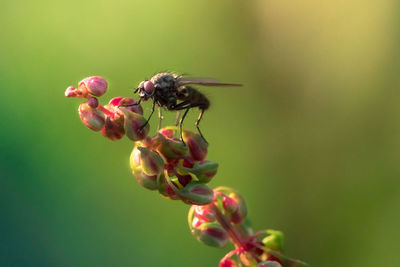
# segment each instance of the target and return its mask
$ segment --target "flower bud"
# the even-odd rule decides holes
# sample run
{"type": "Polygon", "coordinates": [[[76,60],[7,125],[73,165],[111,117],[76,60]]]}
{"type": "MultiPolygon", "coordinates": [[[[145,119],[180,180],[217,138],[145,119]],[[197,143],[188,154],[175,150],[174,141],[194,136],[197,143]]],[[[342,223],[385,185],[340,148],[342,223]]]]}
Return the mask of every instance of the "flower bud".
{"type": "Polygon", "coordinates": [[[80,92],[74,87],[70,86],[66,89],[65,94],[65,96],[68,97],[78,97],[80,96],[80,92]]]}
{"type": "Polygon", "coordinates": [[[107,83],[105,79],[101,77],[97,76],[93,76],[83,79],[79,84],[79,89],[84,92],[86,89],[89,94],[99,97],[101,96],[106,92],[107,88],[107,83]]]}
{"type": "Polygon", "coordinates": [[[229,238],[227,232],[216,222],[209,222],[207,223],[203,223],[197,228],[192,228],[192,234],[200,241],[205,244],[210,246],[222,248],[222,247],[226,246],[227,243],[229,238]]]}
{"type": "Polygon", "coordinates": [[[207,150],[208,146],[207,142],[198,134],[194,132],[187,130],[183,130],[183,134],[182,132],[184,142],[188,145],[190,154],[193,159],[193,160],[197,161],[204,160],[207,154],[207,150]]]}
{"type": "Polygon", "coordinates": [[[239,224],[243,222],[247,215],[247,209],[246,204],[243,198],[239,193],[232,189],[227,187],[219,187],[214,190],[218,192],[222,193],[223,197],[228,197],[233,199],[237,206],[237,208],[232,208],[235,210],[233,212],[229,212],[227,211],[231,208],[230,207],[226,202],[225,205],[227,205],[228,210],[225,209],[224,204],[222,204],[224,213],[229,219],[233,224],[239,224]]]}
{"type": "Polygon", "coordinates": [[[126,97],[113,97],[108,104],[110,107],[112,109],[117,113],[121,115],[122,115],[122,113],[119,109],[120,107],[131,111],[138,114],[143,115],[143,109],[141,105],[137,103],[137,101],[135,99],[126,97]]]}
{"type": "Polygon", "coordinates": [[[213,201],[214,193],[212,189],[206,185],[198,182],[192,182],[185,186],[185,188],[179,191],[179,195],[184,202],[188,204],[197,205],[205,205],[210,203],[213,201]]]}
{"type": "Polygon", "coordinates": [[[163,171],[164,166],[164,162],[163,160],[158,153],[144,147],[135,147],[133,154],[134,153],[135,162],[137,162],[137,158],[139,159],[139,163],[144,173],[151,176],[154,175],[158,175],[162,173],[163,171]]]}
{"type": "MultiPolygon", "coordinates": [[[[211,180],[215,175],[217,171],[218,167],[218,163],[210,161],[204,160],[202,161],[194,162],[191,168],[180,167],[184,170],[191,173],[195,174],[198,180],[203,183],[207,183],[211,181],[211,180]]],[[[188,166],[188,161],[184,160],[182,164],[184,166],[188,166]]]]}
{"type": "Polygon", "coordinates": [[[225,212],[231,213],[235,212],[238,208],[238,205],[236,201],[232,198],[228,196],[224,195],[223,198],[222,202],[223,208],[227,211],[225,212]]]}
{"type": "Polygon", "coordinates": [[[124,136],[125,132],[123,125],[123,117],[119,116],[112,118],[109,116],[107,116],[105,121],[105,125],[104,126],[100,132],[103,136],[113,141],[121,139],[124,136]]]}
{"type": "Polygon", "coordinates": [[[220,267],[236,267],[237,265],[235,261],[231,259],[227,258],[224,258],[220,261],[219,266],[220,267]]]}
{"type": "Polygon", "coordinates": [[[262,240],[263,245],[273,250],[283,251],[283,242],[284,236],[282,232],[281,231],[273,230],[267,230],[266,233],[269,234],[269,235],[262,240]]]}
{"type": "Polygon", "coordinates": [[[94,131],[100,131],[103,127],[105,123],[105,116],[103,112],[94,108],[90,107],[88,103],[86,102],[85,102],[80,105],[78,110],[79,114],[80,117],[83,123],[90,129],[94,131]]]}
{"type": "MultiPolygon", "coordinates": [[[[159,192],[162,196],[168,199],[175,200],[181,199],[180,198],[177,193],[173,190],[166,180],[165,175],[161,174],[157,180],[157,184],[159,192]]],[[[179,187],[178,186],[176,183],[172,182],[172,183],[175,187],[179,187]]]]}
{"type": "Polygon", "coordinates": [[[210,205],[206,205],[200,206],[194,205],[194,216],[206,222],[210,222],[215,221],[216,217],[215,211],[208,206],[210,205]]]}
{"type": "Polygon", "coordinates": [[[124,115],[124,127],[126,136],[130,139],[134,141],[138,141],[144,139],[147,135],[149,131],[150,127],[148,123],[147,124],[146,123],[147,121],[142,115],[138,114],[126,109],[127,108],[120,108],[124,115]],[[141,127],[146,124],[145,128],[141,127]]]}
{"type": "Polygon", "coordinates": [[[168,138],[163,135],[164,134],[158,133],[157,134],[154,139],[159,144],[157,147],[157,151],[161,153],[165,158],[170,159],[177,159],[185,157],[188,153],[188,147],[183,144],[179,139],[168,138]]]}
{"type": "Polygon", "coordinates": [[[88,100],[88,105],[93,108],[97,108],[99,103],[97,98],[93,97],[90,97],[88,100]]]}
{"type": "Polygon", "coordinates": [[[157,178],[159,177],[156,175],[148,175],[143,172],[141,162],[142,161],[141,156],[140,150],[138,150],[136,146],[132,151],[131,155],[130,156],[130,167],[133,175],[139,184],[144,187],[151,190],[155,190],[158,189],[157,178]]]}

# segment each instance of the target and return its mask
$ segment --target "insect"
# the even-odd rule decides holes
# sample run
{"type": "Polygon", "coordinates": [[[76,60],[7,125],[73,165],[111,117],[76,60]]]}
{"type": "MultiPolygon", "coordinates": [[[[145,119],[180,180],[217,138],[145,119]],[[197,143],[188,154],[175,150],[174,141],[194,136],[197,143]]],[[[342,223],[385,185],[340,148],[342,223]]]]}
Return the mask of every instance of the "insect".
{"type": "Polygon", "coordinates": [[[143,128],[147,125],[155,110],[155,106],[158,105],[159,125],[159,129],[161,126],[161,119],[162,121],[161,108],[163,107],[168,110],[173,111],[178,111],[177,116],[176,123],[180,128],[180,138],[183,143],[182,130],[183,121],[191,108],[198,108],[200,111],[198,118],[195,124],[196,127],[203,140],[207,142],[200,130],[199,125],[204,113],[210,106],[210,102],[206,96],[190,85],[217,86],[241,86],[241,84],[225,83],[221,83],[214,79],[208,78],[196,78],[184,77],[174,73],[163,72],[155,75],[149,80],[142,81],[134,92],[139,94],[140,100],[135,104],[140,104],[141,101],[146,101],[150,99],[153,101],[152,110],[145,124],[141,126],[143,128]],[[179,120],[181,110],[185,110],[181,119],[179,120]]]}

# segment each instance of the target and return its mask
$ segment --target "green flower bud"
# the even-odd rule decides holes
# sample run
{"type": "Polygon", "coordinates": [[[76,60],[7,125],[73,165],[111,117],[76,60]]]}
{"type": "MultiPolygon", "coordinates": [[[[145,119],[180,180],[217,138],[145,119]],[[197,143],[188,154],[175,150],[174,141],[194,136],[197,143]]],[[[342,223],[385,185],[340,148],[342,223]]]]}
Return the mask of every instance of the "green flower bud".
{"type": "Polygon", "coordinates": [[[100,131],[103,127],[105,123],[105,116],[103,112],[95,108],[93,108],[87,103],[89,102],[83,102],[79,107],[78,111],[82,122],[90,129],[94,131],[100,131]]]}
{"type": "Polygon", "coordinates": [[[203,183],[207,183],[211,181],[211,180],[215,175],[217,171],[218,167],[218,163],[210,161],[204,160],[203,161],[199,161],[194,163],[192,168],[179,167],[183,170],[191,173],[195,175],[199,181],[203,183]]]}
{"type": "Polygon", "coordinates": [[[183,144],[179,139],[175,139],[166,137],[162,134],[159,132],[155,136],[154,141],[158,143],[157,147],[157,151],[161,153],[165,158],[170,159],[177,159],[185,157],[188,153],[188,147],[183,144]]]}
{"type": "Polygon", "coordinates": [[[209,246],[217,247],[221,248],[225,246],[229,240],[227,232],[216,222],[204,222],[206,223],[202,223],[199,227],[194,228],[194,226],[191,230],[192,234],[201,242],[209,246]]]}
{"type": "Polygon", "coordinates": [[[179,191],[179,195],[184,202],[189,204],[198,205],[204,205],[208,204],[212,202],[214,197],[214,193],[212,189],[206,185],[202,183],[196,182],[192,182],[187,185],[181,190],[179,191]]]}
{"type": "Polygon", "coordinates": [[[283,249],[283,244],[284,236],[282,232],[281,231],[273,230],[266,230],[266,234],[270,234],[262,240],[262,243],[267,247],[273,250],[282,251],[283,249]]]}
{"type": "Polygon", "coordinates": [[[164,162],[163,160],[158,153],[147,148],[138,146],[135,146],[135,147],[132,153],[133,155],[133,160],[131,161],[134,166],[134,168],[136,168],[140,166],[145,175],[150,176],[162,174],[164,166],[164,162]]]}
{"type": "Polygon", "coordinates": [[[182,134],[184,142],[188,145],[190,154],[193,159],[193,160],[197,161],[204,160],[207,154],[207,150],[208,146],[207,142],[197,133],[187,130],[183,130],[182,134]]]}
{"type": "Polygon", "coordinates": [[[124,116],[124,127],[126,136],[130,139],[134,141],[138,141],[144,139],[147,135],[149,131],[150,127],[148,123],[146,125],[142,130],[142,127],[147,121],[143,116],[137,113],[131,111],[125,108],[120,108],[121,112],[123,112],[124,116]]]}
{"type": "Polygon", "coordinates": [[[155,190],[158,189],[157,179],[158,175],[151,175],[153,176],[148,175],[143,172],[142,167],[140,163],[140,151],[136,149],[134,149],[131,154],[130,159],[130,165],[132,172],[133,175],[139,184],[144,187],[151,190],[155,190]]]}

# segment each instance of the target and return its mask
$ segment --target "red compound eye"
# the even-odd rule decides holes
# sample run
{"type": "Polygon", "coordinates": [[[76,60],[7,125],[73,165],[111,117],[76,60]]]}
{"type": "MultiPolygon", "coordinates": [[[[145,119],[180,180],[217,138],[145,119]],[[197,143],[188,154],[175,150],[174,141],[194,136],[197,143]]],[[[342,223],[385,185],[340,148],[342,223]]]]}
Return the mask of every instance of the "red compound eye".
{"type": "Polygon", "coordinates": [[[154,85],[151,81],[147,81],[145,82],[144,83],[144,90],[146,93],[150,95],[153,94],[154,90],[154,85]]]}

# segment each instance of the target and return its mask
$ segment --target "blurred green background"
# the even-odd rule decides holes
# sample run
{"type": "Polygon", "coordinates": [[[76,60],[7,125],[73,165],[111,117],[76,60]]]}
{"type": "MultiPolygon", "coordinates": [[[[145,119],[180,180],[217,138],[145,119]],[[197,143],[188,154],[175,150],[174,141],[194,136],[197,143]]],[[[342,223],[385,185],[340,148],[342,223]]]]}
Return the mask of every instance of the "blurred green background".
{"type": "MultiPolygon", "coordinates": [[[[199,76],[214,77],[226,82],[239,82],[246,85],[241,88],[201,88],[213,103],[202,123],[202,130],[210,143],[209,158],[220,163],[219,173],[212,182],[212,186],[226,185],[238,189],[247,200],[249,215],[255,229],[280,229],[286,234],[286,254],[317,266],[399,266],[400,210],[400,93],[399,89],[400,53],[398,0],[366,1],[357,0],[337,1],[301,0],[215,1],[154,0],[142,1],[98,1],[2,0],[0,4],[0,126],[0,266],[214,266],[228,250],[206,247],[191,237],[186,220],[188,207],[181,202],[164,200],[157,193],[142,189],[131,176],[128,163],[132,142],[126,139],[112,142],[89,130],[80,122],[77,111],[80,100],[64,98],[64,89],[90,75],[101,75],[109,81],[110,90],[100,99],[104,103],[114,96],[129,96],[140,81],[163,69],[199,76]]],[[[192,129],[198,112],[192,112],[184,125],[192,129]]],[[[174,114],[165,114],[167,123],[174,121],[174,114]]],[[[151,107],[146,103],[144,112],[149,113],[151,107]]]]}

